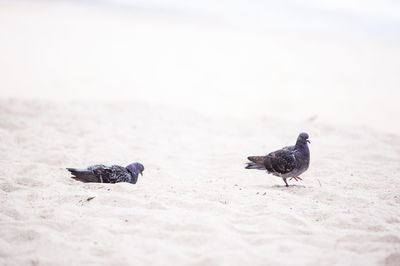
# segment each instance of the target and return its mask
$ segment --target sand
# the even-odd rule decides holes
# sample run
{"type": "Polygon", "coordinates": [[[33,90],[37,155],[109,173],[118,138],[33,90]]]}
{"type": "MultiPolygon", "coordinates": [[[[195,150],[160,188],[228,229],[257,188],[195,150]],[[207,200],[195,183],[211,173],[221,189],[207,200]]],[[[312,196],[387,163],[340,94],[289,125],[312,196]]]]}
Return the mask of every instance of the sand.
{"type": "Polygon", "coordinates": [[[391,265],[398,265],[400,258],[399,177],[400,139],[398,135],[385,134],[366,128],[339,128],[310,121],[299,124],[270,119],[248,120],[208,117],[191,111],[143,104],[101,103],[54,103],[39,101],[2,100],[0,105],[1,167],[1,245],[0,262],[4,265],[66,265],[91,264],[114,265],[391,265]],[[285,188],[282,180],[259,171],[244,170],[246,155],[260,154],[293,143],[300,128],[309,132],[311,141],[311,167],[303,176],[304,182],[292,181],[289,188],[285,188]],[[145,172],[136,185],[126,184],[86,184],[70,179],[65,167],[84,166],[100,162],[126,164],[140,160],[145,166],[145,172]]]}
{"type": "MultiPolygon", "coordinates": [[[[139,1],[136,8],[109,4],[114,1],[4,1],[0,5],[0,265],[332,265],[400,265],[400,107],[398,103],[400,83],[400,47],[398,42],[363,35],[347,25],[371,25],[388,33],[398,20],[397,9],[371,1],[364,9],[352,8],[341,13],[344,3],[335,2],[336,9],[325,10],[311,1],[296,1],[300,17],[320,17],[313,25],[331,20],[331,31],[325,26],[323,33],[275,26],[266,29],[225,23],[222,17],[208,16],[197,9],[167,8],[156,1],[148,7],[139,1]],[[287,189],[282,180],[264,172],[244,169],[247,156],[264,154],[294,143],[298,134],[304,131],[310,135],[311,164],[301,182],[291,181],[287,189]],[[128,164],[136,161],[144,163],[145,171],[136,184],[87,184],[71,179],[65,167],[83,167],[98,163],[128,164]],[[378,17],[390,9],[390,16],[378,17]]],[[[221,2],[211,10],[226,10],[227,17],[232,3],[221,2]]],[[[281,7],[286,18],[297,15],[281,7]]],[[[297,17],[294,22],[310,23],[297,17]]],[[[276,11],[263,8],[273,15],[276,11]]]]}

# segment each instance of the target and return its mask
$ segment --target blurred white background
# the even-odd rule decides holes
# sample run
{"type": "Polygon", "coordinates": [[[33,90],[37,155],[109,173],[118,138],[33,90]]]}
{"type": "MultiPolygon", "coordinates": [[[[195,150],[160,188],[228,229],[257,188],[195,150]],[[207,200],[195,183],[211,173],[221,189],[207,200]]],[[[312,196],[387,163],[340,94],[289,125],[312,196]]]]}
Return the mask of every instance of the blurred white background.
{"type": "Polygon", "coordinates": [[[3,98],[16,97],[48,99],[59,101],[92,100],[109,101],[133,101],[194,109],[207,115],[242,117],[274,117],[298,121],[313,119],[322,122],[363,125],[386,131],[399,133],[400,47],[400,3],[395,1],[320,1],[314,0],[252,1],[193,1],[77,0],[73,1],[0,1],[0,89],[3,98]]]}

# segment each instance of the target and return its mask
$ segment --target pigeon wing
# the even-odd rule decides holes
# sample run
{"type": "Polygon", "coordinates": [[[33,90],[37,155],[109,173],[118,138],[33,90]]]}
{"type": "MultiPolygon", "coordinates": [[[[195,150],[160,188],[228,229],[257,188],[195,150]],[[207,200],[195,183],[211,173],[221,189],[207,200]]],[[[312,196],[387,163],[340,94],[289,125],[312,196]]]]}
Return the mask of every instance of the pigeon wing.
{"type": "Polygon", "coordinates": [[[112,182],[113,176],[113,170],[112,166],[102,165],[93,165],[95,166],[91,166],[90,168],[94,174],[99,180],[99,182],[104,183],[114,183],[116,182],[112,182]]]}
{"type": "Polygon", "coordinates": [[[264,164],[266,168],[269,172],[275,172],[281,174],[285,174],[289,173],[295,169],[296,165],[296,159],[294,153],[294,152],[289,149],[282,149],[277,151],[276,151],[269,154],[265,157],[264,164]]]}
{"type": "Polygon", "coordinates": [[[118,166],[114,166],[114,170],[112,178],[114,182],[130,182],[131,180],[131,175],[129,171],[124,167],[118,166]]]}
{"type": "Polygon", "coordinates": [[[99,178],[100,178],[100,174],[103,181],[103,182],[107,183],[128,182],[130,181],[130,175],[126,168],[116,165],[111,165],[113,166],[108,166],[95,169],[94,171],[99,178]]]}
{"type": "Polygon", "coordinates": [[[94,170],[106,168],[110,168],[113,166],[109,165],[102,164],[98,164],[96,165],[92,165],[87,168],[87,169],[92,171],[94,170]]]}

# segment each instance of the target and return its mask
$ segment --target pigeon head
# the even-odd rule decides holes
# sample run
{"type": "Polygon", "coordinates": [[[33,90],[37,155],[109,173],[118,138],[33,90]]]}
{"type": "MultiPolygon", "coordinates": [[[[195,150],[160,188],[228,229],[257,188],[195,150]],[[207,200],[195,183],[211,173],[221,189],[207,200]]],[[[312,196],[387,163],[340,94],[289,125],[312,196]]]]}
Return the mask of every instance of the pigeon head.
{"type": "Polygon", "coordinates": [[[130,173],[137,176],[139,174],[143,175],[144,167],[141,163],[131,163],[133,164],[129,164],[126,168],[130,173]]]}
{"type": "Polygon", "coordinates": [[[307,142],[310,143],[309,139],[308,141],[309,136],[308,134],[303,132],[304,133],[300,133],[297,139],[296,145],[297,144],[307,144],[307,142]]]}

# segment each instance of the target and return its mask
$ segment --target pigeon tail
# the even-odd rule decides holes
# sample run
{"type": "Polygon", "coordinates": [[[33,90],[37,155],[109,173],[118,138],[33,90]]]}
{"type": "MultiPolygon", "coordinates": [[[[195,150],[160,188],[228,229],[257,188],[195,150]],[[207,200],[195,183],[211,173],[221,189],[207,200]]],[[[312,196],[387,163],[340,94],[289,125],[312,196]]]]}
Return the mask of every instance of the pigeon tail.
{"type": "Polygon", "coordinates": [[[99,182],[98,178],[97,178],[91,170],[86,169],[70,168],[65,168],[74,176],[70,177],[72,178],[79,181],[86,182],[99,182]]]}
{"type": "Polygon", "coordinates": [[[263,162],[265,158],[264,156],[251,156],[247,158],[252,162],[248,162],[246,167],[244,168],[247,169],[251,169],[266,170],[265,166],[264,166],[263,162]]]}

